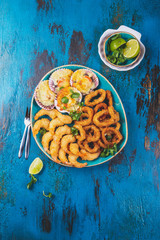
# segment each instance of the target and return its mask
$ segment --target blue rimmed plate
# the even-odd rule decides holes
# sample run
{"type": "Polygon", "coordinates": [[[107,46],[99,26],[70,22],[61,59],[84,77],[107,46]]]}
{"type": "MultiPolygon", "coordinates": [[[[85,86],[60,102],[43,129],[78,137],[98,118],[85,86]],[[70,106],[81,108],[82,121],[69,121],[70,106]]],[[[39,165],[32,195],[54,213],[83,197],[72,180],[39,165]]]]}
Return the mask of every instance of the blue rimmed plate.
{"type": "MultiPolygon", "coordinates": [[[[84,68],[88,69],[92,71],[96,74],[99,79],[99,84],[98,88],[101,88],[105,90],[110,90],[112,94],[114,102],[114,106],[115,110],[119,112],[120,116],[120,122],[121,126],[120,130],[123,136],[123,140],[118,144],[118,149],[117,153],[113,156],[109,156],[105,158],[100,157],[95,160],[91,161],[83,161],[81,162],[86,162],[88,163],[87,167],[95,166],[101,164],[110,160],[118,154],[125,146],[127,142],[128,136],[128,131],[127,120],[124,108],[120,98],[118,94],[110,82],[102,75],[98,72],[94,70],[81,65],[65,65],[53,69],[46,74],[41,80],[41,81],[48,80],[51,74],[55,71],[60,68],[67,68],[72,70],[73,71],[84,68]]],[[[36,113],[40,110],[40,108],[37,104],[33,95],[31,103],[31,128],[33,127],[34,123],[34,117],[36,113]]],[[[42,145],[41,142],[40,134],[36,134],[35,140],[37,144],[44,154],[53,161],[53,160],[49,154],[44,150],[42,145]]],[[[63,165],[65,164],[60,164],[63,165]]]]}

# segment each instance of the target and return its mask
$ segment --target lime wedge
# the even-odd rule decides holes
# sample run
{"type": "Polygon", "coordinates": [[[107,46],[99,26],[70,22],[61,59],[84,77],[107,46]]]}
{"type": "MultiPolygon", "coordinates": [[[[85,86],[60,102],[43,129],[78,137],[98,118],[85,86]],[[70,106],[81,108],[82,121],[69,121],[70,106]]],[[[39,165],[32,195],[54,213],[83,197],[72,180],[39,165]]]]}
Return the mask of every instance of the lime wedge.
{"type": "Polygon", "coordinates": [[[41,171],[43,167],[43,163],[41,159],[37,157],[38,158],[35,158],[33,162],[31,164],[29,168],[29,174],[33,174],[33,175],[37,174],[41,171]]]}
{"type": "Polygon", "coordinates": [[[124,57],[128,58],[126,59],[131,59],[135,57],[139,54],[140,50],[140,46],[138,41],[135,39],[131,39],[126,43],[126,47],[123,49],[123,53],[124,57]]]}
{"type": "Polygon", "coordinates": [[[116,39],[112,41],[111,41],[110,45],[110,49],[112,52],[127,42],[122,38],[118,38],[116,39]]]}

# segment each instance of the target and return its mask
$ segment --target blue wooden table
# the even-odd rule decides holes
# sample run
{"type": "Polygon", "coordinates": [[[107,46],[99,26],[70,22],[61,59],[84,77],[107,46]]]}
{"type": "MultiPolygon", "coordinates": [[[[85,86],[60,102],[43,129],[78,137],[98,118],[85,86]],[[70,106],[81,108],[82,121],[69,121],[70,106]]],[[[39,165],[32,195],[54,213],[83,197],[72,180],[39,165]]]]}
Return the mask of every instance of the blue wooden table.
{"type": "Polygon", "coordinates": [[[66,240],[70,239],[77,240],[135,240],[139,239],[154,240],[160,239],[160,191],[159,186],[160,162],[160,68],[159,64],[160,32],[160,5],[159,0],[150,1],[104,0],[14,0],[0,0],[0,81],[1,85],[0,110],[0,233],[0,239],[33,240],[49,239],[54,240],[66,240]],[[109,162],[96,167],[83,169],[67,168],[52,162],[40,151],[32,136],[30,154],[28,160],[18,158],[18,150],[24,127],[23,121],[26,109],[30,104],[32,95],[35,87],[45,73],[55,67],[70,63],[85,65],[98,71],[106,77],[111,82],[118,92],[122,100],[128,118],[129,136],[127,145],[121,153],[109,162]],[[142,33],[142,41],[146,47],[145,57],[139,66],[128,72],[117,72],[106,67],[100,59],[98,54],[97,47],[100,36],[107,28],[116,28],[123,24],[133,28],[142,33]],[[38,156],[44,161],[44,169],[37,177],[37,181],[32,190],[27,190],[26,185],[30,181],[28,169],[33,159],[38,156]],[[45,193],[53,192],[53,199],[45,198],[42,193],[44,189],[45,193]]]}

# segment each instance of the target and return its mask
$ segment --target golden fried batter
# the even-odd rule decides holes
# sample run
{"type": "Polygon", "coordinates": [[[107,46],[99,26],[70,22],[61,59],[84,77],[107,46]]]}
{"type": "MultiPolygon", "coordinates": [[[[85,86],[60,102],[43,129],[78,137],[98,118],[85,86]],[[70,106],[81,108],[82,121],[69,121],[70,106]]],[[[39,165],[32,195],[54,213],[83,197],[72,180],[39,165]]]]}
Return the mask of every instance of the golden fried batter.
{"type": "Polygon", "coordinates": [[[41,109],[41,110],[37,112],[34,118],[36,120],[42,116],[45,115],[49,116],[51,119],[55,119],[57,115],[56,112],[57,114],[56,110],[57,111],[56,109],[50,110],[41,109]]]}
{"type": "Polygon", "coordinates": [[[42,145],[45,151],[50,154],[49,145],[49,144],[53,139],[53,135],[49,132],[47,132],[43,135],[42,140],[42,145]]]}
{"type": "Polygon", "coordinates": [[[33,132],[33,136],[35,137],[37,135],[41,128],[45,128],[48,132],[49,128],[50,121],[47,119],[43,118],[35,122],[34,126],[32,130],[33,132]]]}
{"type": "Polygon", "coordinates": [[[56,129],[54,137],[54,140],[58,142],[58,144],[63,136],[64,135],[72,134],[71,133],[71,128],[67,125],[63,125],[65,126],[61,126],[56,129]]]}
{"type": "Polygon", "coordinates": [[[64,123],[63,122],[58,119],[60,118],[56,118],[52,120],[49,125],[49,130],[53,135],[55,132],[56,127],[58,127],[64,125],[64,123]]]}
{"type": "Polygon", "coordinates": [[[75,142],[76,140],[76,139],[73,135],[69,134],[71,135],[66,135],[62,137],[61,143],[61,147],[66,153],[70,154],[69,148],[69,144],[75,142]]]}
{"type": "Polygon", "coordinates": [[[88,163],[79,163],[77,160],[78,157],[76,155],[70,154],[69,153],[68,159],[69,161],[74,167],[79,168],[85,167],[87,164],[88,163]]]}

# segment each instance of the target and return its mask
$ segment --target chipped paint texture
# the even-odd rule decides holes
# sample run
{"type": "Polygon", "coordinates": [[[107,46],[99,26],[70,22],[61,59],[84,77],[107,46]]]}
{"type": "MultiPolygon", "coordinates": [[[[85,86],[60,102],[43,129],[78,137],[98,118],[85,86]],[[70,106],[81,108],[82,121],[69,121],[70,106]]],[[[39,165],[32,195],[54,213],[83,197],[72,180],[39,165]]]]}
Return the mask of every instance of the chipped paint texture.
{"type": "Polygon", "coordinates": [[[7,0],[1,2],[0,29],[0,71],[1,75],[0,120],[0,239],[5,240],[12,239],[21,240],[35,239],[42,240],[87,240],[156,240],[160,239],[159,223],[160,199],[160,116],[160,60],[159,45],[160,33],[159,29],[160,21],[159,15],[160,9],[159,0],[152,1],[102,0],[38,0],[16,1],[7,0]],[[24,118],[26,107],[30,105],[32,95],[36,86],[45,73],[55,67],[69,63],[81,64],[95,69],[108,78],[118,92],[123,102],[128,120],[129,134],[128,142],[123,151],[109,162],[96,167],[83,169],[65,168],[54,163],[40,151],[32,136],[30,154],[28,160],[18,158],[18,149],[24,128],[24,118]],[[98,42],[101,35],[107,28],[118,28],[121,24],[129,26],[142,33],[142,41],[146,48],[146,56],[139,66],[128,72],[117,72],[106,67],[100,59],[98,53],[98,42]],[[35,157],[40,157],[44,163],[43,172],[37,175],[37,182],[30,191],[26,187],[30,179],[28,172],[29,166],[35,157]],[[43,196],[43,189],[46,194],[50,192],[54,195],[51,199],[43,196]]]}

